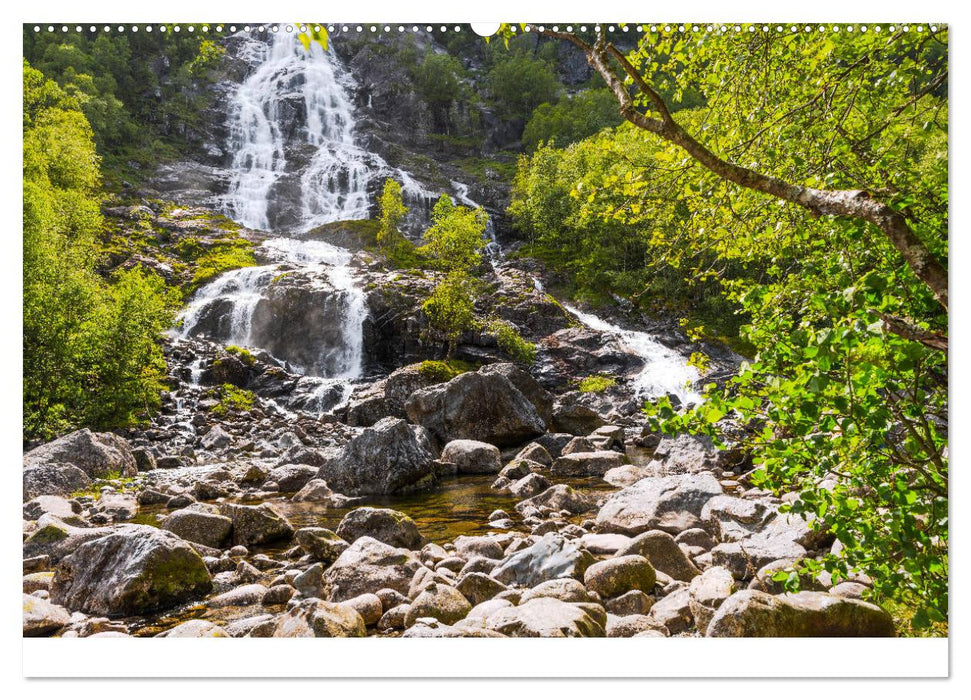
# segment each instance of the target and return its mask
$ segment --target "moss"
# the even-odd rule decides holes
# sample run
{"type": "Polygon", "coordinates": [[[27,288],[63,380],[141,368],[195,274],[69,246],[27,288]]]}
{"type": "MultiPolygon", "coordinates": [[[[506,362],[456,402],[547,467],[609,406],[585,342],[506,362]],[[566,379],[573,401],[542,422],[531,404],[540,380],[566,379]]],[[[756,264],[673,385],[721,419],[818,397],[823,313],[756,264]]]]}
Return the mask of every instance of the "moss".
{"type": "Polygon", "coordinates": [[[580,392],[585,393],[599,393],[603,392],[617,384],[616,379],[602,375],[592,375],[580,381],[578,387],[580,392]]]}
{"type": "Polygon", "coordinates": [[[253,366],[256,362],[255,356],[247,349],[233,345],[229,345],[225,347],[226,352],[236,357],[249,366],[253,366]]]}
{"type": "Polygon", "coordinates": [[[537,351],[536,345],[525,340],[514,326],[502,320],[495,320],[490,322],[487,328],[490,333],[494,335],[500,348],[516,361],[529,365],[535,362],[537,351]]]}
{"type": "Polygon", "coordinates": [[[465,372],[473,371],[479,367],[473,363],[453,359],[449,361],[428,360],[422,361],[418,369],[419,373],[425,377],[440,382],[446,382],[465,372]]]}
{"type": "Polygon", "coordinates": [[[188,291],[193,291],[224,272],[234,269],[255,266],[256,262],[251,243],[247,241],[240,241],[229,244],[223,244],[214,246],[196,260],[197,265],[192,279],[188,286],[188,291]]]}
{"type": "Polygon", "coordinates": [[[243,412],[251,410],[255,402],[256,397],[254,393],[227,383],[220,386],[210,391],[210,395],[217,398],[217,403],[209,411],[218,417],[223,417],[232,412],[243,412]]]}

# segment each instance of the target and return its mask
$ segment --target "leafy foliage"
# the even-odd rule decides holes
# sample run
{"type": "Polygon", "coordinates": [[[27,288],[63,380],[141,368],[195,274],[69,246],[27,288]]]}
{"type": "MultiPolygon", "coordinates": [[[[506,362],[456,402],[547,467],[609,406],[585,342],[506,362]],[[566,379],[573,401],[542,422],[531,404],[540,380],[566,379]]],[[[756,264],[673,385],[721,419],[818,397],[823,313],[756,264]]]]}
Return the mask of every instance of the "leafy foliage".
{"type": "Polygon", "coordinates": [[[249,411],[255,403],[256,395],[251,391],[243,389],[227,383],[211,390],[211,395],[217,399],[217,403],[209,411],[218,417],[225,417],[231,413],[249,411]]]}
{"type": "Polygon", "coordinates": [[[532,152],[543,142],[564,147],[592,135],[605,128],[618,126],[623,120],[618,111],[616,99],[608,89],[587,90],[566,98],[554,104],[548,103],[540,104],[533,112],[523,132],[522,141],[525,151],[532,152]]]}
{"type": "Polygon", "coordinates": [[[486,83],[493,101],[503,116],[508,119],[526,120],[540,104],[555,102],[558,97],[561,86],[548,60],[534,56],[527,50],[509,51],[496,63],[486,76],[486,83]]]}
{"type": "Polygon", "coordinates": [[[584,378],[578,383],[578,390],[583,393],[601,393],[618,384],[615,378],[602,375],[595,375],[584,378]]]}
{"type": "Polygon", "coordinates": [[[511,324],[505,321],[497,319],[490,322],[487,327],[488,332],[494,335],[500,348],[516,361],[528,365],[535,363],[537,352],[536,345],[525,340],[516,328],[511,324]]]}
{"type": "Polygon", "coordinates": [[[443,270],[454,273],[467,273],[480,264],[485,243],[484,234],[488,217],[481,208],[473,209],[463,206],[457,206],[448,195],[443,194],[436,203],[432,212],[432,226],[423,234],[426,241],[424,248],[443,270]]]}
{"type": "Polygon", "coordinates": [[[403,204],[401,184],[389,177],[385,181],[383,189],[379,199],[379,227],[377,235],[377,243],[379,248],[386,252],[395,252],[408,242],[401,233],[400,227],[407,213],[407,207],[403,204]]]}
{"type": "Polygon", "coordinates": [[[23,256],[23,389],[25,438],[49,438],[60,432],[84,425],[103,429],[131,425],[157,407],[165,369],[158,341],[163,330],[170,325],[177,294],[168,291],[156,274],[135,270],[117,273],[109,285],[93,272],[98,261],[97,238],[102,227],[97,188],[101,180],[92,131],[81,109],[81,102],[24,62],[23,256]]]}
{"type": "Polygon", "coordinates": [[[463,332],[472,328],[474,324],[474,298],[471,281],[463,273],[453,273],[445,280],[437,285],[431,294],[422,305],[422,309],[428,318],[430,325],[447,339],[446,360],[450,360],[458,340],[463,332]]]}

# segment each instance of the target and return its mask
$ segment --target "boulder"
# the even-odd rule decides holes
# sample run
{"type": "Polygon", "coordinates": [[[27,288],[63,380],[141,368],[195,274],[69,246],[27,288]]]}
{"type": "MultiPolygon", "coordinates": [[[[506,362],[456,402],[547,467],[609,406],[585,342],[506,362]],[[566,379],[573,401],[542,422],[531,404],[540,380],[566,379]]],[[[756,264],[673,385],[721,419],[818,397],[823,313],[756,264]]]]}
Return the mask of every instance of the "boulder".
{"type": "Polygon", "coordinates": [[[367,536],[394,547],[403,547],[407,549],[419,549],[424,543],[424,539],[413,520],[403,513],[391,509],[362,507],[350,511],[341,521],[336,531],[337,536],[351,543],[362,537],[367,536]]]}
{"type": "Polygon", "coordinates": [[[55,563],[65,556],[77,550],[82,544],[105,536],[114,530],[109,527],[78,527],[70,525],[50,514],[44,514],[36,521],[36,527],[23,543],[23,558],[30,558],[42,556],[48,557],[49,563],[55,563]]]}
{"type": "Polygon", "coordinates": [[[595,451],[593,452],[576,452],[559,457],[553,462],[551,473],[556,476],[603,476],[610,470],[622,466],[626,461],[626,457],[621,453],[610,451],[595,451]]]}
{"type": "Polygon", "coordinates": [[[258,583],[252,583],[250,584],[242,585],[220,594],[208,600],[206,605],[210,608],[218,608],[235,606],[240,607],[261,603],[268,590],[266,586],[258,583]]]}
{"type": "Polygon", "coordinates": [[[507,557],[492,573],[492,577],[506,585],[515,584],[521,586],[532,587],[544,581],[562,577],[582,578],[586,570],[593,562],[593,556],[577,544],[555,533],[549,533],[534,544],[507,557]]]}
{"type": "Polygon", "coordinates": [[[424,426],[442,442],[458,439],[470,439],[489,443],[501,447],[517,445],[546,431],[546,424],[534,406],[505,375],[497,373],[484,373],[480,372],[465,372],[446,383],[417,391],[408,400],[405,407],[409,420],[424,426]]]}
{"type": "Polygon", "coordinates": [[[557,484],[534,496],[517,504],[515,509],[521,513],[532,508],[548,507],[555,511],[566,510],[574,514],[580,514],[591,510],[596,507],[596,502],[593,496],[575,489],[565,484],[557,484]]]}
{"type": "Polygon", "coordinates": [[[660,462],[666,474],[680,474],[697,473],[710,470],[721,465],[720,453],[714,446],[710,437],[685,434],[662,438],[655,449],[654,458],[660,462]]]}
{"type": "Polygon", "coordinates": [[[291,499],[294,502],[304,502],[327,503],[330,505],[339,505],[341,500],[330,488],[325,480],[314,478],[307,482],[291,499]]]}
{"type": "Polygon", "coordinates": [[[594,409],[578,404],[558,404],[553,408],[552,425],[556,431],[570,434],[576,436],[586,436],[607,423],[594,409]]]}
{"type": "Polygon", "coordinates": [[[498,448],[490,444],[474,440],[459,439],[451,441],[443,448],[440,460],[456,464],[458,474],[495,474],[501,470],[501,458],[498,448]]]}
{"type": "Polygon", "coordinates": [[[735,592],[735,583],[730,571],[722,567],[711,567],[692,581],[689,587],[689,606],[699,632],[704,635],[712,618],[724,601],[735,592]]]}
{"type": "Polygon", "coordinates": [[[190,542],[197,543],[208,547],[219,548],[225,544],[228,539],[233,528],[233,521],[229,518],[218,514],[217,509],[213,507],[200,504],[196,504],[176,511],[167,516],[161,523],[161,527],[190,542]]]}
{"type": "Polygon", "coordinates": [[[317,476],[318,468],[305,464],[285,464],[272,469],[268,474],[266,480],[274,482],[278,485],[280,492],[287,493],[298,492],[317,476]]]}
{"type": "Polygon", "coordinates": [[[111,433],[95,433],[86,428],[69,434],[31,450],[23,456],[23,463],[25,468],[35,467],[44,464],[69,464],[80,469],[91,478],[104,478],[112,475],[121,476],[135,476],[138,472],[134,456],[127,441],[111,433]]]}
{"type": "Polygon", "coordinates": [[[23,594],[22,612],[23,620],[23,637],[35,637],[50,636],[71,623],[71,615],[65,608],[38,597],[23,594]]]}
{"type": "Polygon", "coordinates": [[[438,472],[427,432],[421,427],[410,425],[403,420],[391,417],[383,419],[354,438],[338,452],[330,456],[320,467],[317,478],[326,480],[329,486],[341,493],[352,495],[404,493],[428,488],[438,479],[438,472]]]}
{"type": "Polygon", "coordinates": [[[53,495],[37,496],[24,504],[22,512],[24,520],[36,520],[46,513],[63,520],[77,520],[81,509],[77,501],[69,501],[61,496],[53,495]]]}
{"type": "Polygon", "coordinates": [[[579,604],[564,602],[555,598],[543,597],[533,599],[515,607],[504,607],[491,614],[486,621],[486,628],[511,637],[605,637],[604,625],[586,608],[579,604]]]}
{"type": "Polygon", "coordinates": [[[689,590],[687,585],[681,584],[680,586],[655,602],[648,615],[654,623],[664,627],[672,636],[689,630],[694,622],[693,616],[691,611],[689,590]]]}
{"type": "Polygon", "coordinates": [[[652,530],[636,536],[625,546],[617,551],[618,556],[637,554],[647,558],[655,569],[664,573],[673,579],[683,581],[690,581],[701,573],[691,561],[670,534],[659,530],[652,530]]]}
{"type": "Polygon", "coordinates": [[[366,637],[366,626],[364,620],[354,607],[346,604],[329,602],[314,598],[308,598],[291,607],[287,612],[277,618],[271,636],[275,637],[366,637]]]}
{"type": "Polygon", "coordinates": [[[534,462],[546,467],[552,466],[552,458],[548,450],[542,445],[536,442],[532,442],[517,453],[512,462],[526,461],[530,462],[534,462]]]}
{"type": "Polygon", "coordinates": [[[111,617],[142,614],[168,608],[197,598],[211,590],[212,580],[203,560],[190,545],[173,533],[148,526],[126,525],[103,537],[84,543],[57,565],[51,589],[51,600],[72,610],[111,617]]]}
{"type": "Polygon", "coordinates": [[[588,590],[596,592],[603,598],[612,598],[630,591],[637,590],[648,593],[654,586],[656,579],[655,571],[651,564],[645,557],[637,555],[626,555],[613,557],[593,564],[587,568],[584,574],[584,585],[588,590]]]}
{"type": "Polygon", "coordinates": [[[421,563],[413,553],[405,549],[393,547],[366,536],[358,539],[343,552],[324,574],[324,582],[328,592],[327,597],[333,601],[344,601],[365,593],[377,593],[380,589],[390,588],[404,595],[408,594],[411,582],[415,574],[421,567],[421,563]]]}
{"type": "Polygon", "coordinates": [[[295,538],[300,547],[314,559],[326,565],[333,563],[349,547],[349,543],[329,529],[320,527],[308,527],[299,529],[295,533],[295,538]]]}
{"type": "Polygon", "coordinates": [[[547,490],[550,486],[550,481],[540,474],[536,473],[530,473],[510,484],[507,488],[510,493],[518,498],[527,499],[547,490]]]}
{"type": "Polygon", "coordinates": [[[232,436],[219,425],[215,425],[200,439],[200,444],[202,448],[210,451],[222,449],[228,447],[232,442],[232,436]]]}
{"type": "Polygon", "coordinates": [[[506,586],[484,572],[469,572],[461,577],[456,584],[457,590],[474,606],[493,598],[500,593],[507,590],[506,586]]]}
{"type": "Polygon", "coordinates": [[[405,617],[405,627],[412,627],[419,618],[431,617],[445,624],[452,624],[464,618],[473,607],[462,593],[453,587],[432,582],[414,599],[405,617]]]}
{"type": "Polygon", "coordinates": [[[358,612],[368,627],[375,625],[381,618],[383,614],[383,605],[381,600],[376,594],[366,593],[344,602],[344,604],[350,606],[358,612]]]}
{"type": "Polygon", "coordinates": [[[224,503],[218,506],[220,514],[231,519],[232,523],[232,544],[248,547],[257,544],[261,544],[290,539],[293,535],[294,531],[287,519],[268,503],[252,506],[224,503]]]}
{"type": "Polygon", "coordinates": [[[525,591],[520,598],[519,603],[522,604],[536,598],[555,598],[564,602],[592,602],[594,599],[583,584],[574,578],[559,578],[541,583],[525,591]]]}
{"type": "Polygon", "coordinates": [[[733,594],[719,607],[708,627],[706,636],[715,637],[895,637],[895,631],[892,617],[878,606],[865,602],[818,592],[804,592],[775,596],[755,590],[744,590],[733,594]]]}
{"type": "Polygon", "coordinates": [[[596,520],[599,531],[633,535],[653,529],[658,529],[674,534],[687,529],[697,527],[701,522],[700,514],[705,504],[713,497],[721,494],[721,487],[717,479],[710,473],[646,478],[614,494],[604,503],[597,516],[596,520]]]}
{"type": "Polygon", "coordinates": [[[74,465],[63,463],[42,463],[23,468],[23,500],[27,501],[43,495],[66,496],[68,497],[77,492],[85,490],[91,486],[91,479],[84,471],[74,465]]]}

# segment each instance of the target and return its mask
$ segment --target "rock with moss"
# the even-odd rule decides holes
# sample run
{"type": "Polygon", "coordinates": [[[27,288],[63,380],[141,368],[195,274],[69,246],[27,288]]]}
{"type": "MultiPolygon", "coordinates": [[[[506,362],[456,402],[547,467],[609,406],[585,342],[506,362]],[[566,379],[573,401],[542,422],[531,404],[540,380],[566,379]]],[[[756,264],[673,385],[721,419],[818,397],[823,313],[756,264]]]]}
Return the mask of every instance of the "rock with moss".
{"type": "Polygon", "coordinates": [[[231,636],[225,629],[210,621],[197,619],[184,622],[168,630],[157,635],[157,637],[172,638],[227,638],[231,636]]]}
{"type": "Polygon", "coordinates": [[[870,603],[819,592],[804,592],[775,596],[755,590],[744,590],[733,594],[718,608],[707,629],[706,636],[714,637],[895,637],[894,621],[888,612],[870,603]]]}
{"type": "Polygon", "coordinates": [[[234,545],[240,545],[248,547],[255,544],[264,544],[292,538],[294,530],[289,521],[270,504],[265,503],[255,506],[227,503],[223,503],[218,506],[220,514],[232,520],[232,541],[234,545]]]}
{"type": "Polygon", "coordinates": [[[308,527],[299,529],[295,533],[295,538],[300,547],[305,551],[315,560],[327,565],[332,563],[349,547],[349,543],[334,532],[326,528],[320,527],[308,527]]]}
{"type": "Polygon", "coordinates": [[[89,614],[116,617],[142,614],[167,609],[200,597],[212,589],[212,580],[203,560],[189,544],[171,532],[147,526],[126,525],[105,536],[86,543],[58,563],[51,588],[51,600],[72,610],[79,610],[89,614]]]}
{"type": "Polygon", "coordinates": [[[631,591],[649,592],[654,586],[656,579],[656,573],[650,562],[645,557],[638,555],[628,555],[624,556],[616,556],[592,565],[584,571],[584,584],[588,590],[596,592],[603,598],[612,598],[631,591]]]}

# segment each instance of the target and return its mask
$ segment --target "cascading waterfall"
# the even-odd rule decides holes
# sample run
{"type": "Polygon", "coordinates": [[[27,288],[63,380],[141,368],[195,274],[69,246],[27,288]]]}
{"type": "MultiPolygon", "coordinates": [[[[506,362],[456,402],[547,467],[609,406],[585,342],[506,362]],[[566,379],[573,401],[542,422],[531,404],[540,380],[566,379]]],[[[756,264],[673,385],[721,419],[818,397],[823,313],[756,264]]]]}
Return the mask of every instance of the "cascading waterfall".
{"type": "MultiPolygon", "coordinates": [[[[561,305],[586,327],[615,337],[644,361],[644,367],[634,379],[633,388],[636,395],[643,398],[651,398],[669,395],[677,396],[683,405],[701,403],[703,399],[700,393],[690,388],[700,377],[696,368],[688,364],[682,355],[658,342],[652,335],[646,332],[627,330],[606,321],[593,314],[582,311],[566,303],[561,305]]],[[[545,292],[542,283],[534,277],[532,281],[537,292],[545,292]]]]}
{"type": "Polygon", "coordinates": [[[245,43],[241,52],[256,68],[238,89],[229,107],[230,152],[234,153],[228,190],[222,205],[228,216],[250,228],[280,232],[285,235],[264,241],[260,252],[271,264],[229,271],[196,292],[182,315],[182,337],[204,333],[221,342],[259,348],[267,339],[254,336],[254,316],[267,298],[270,286],[285,272],[295,270],[336,297],[341,305],[334,343],[321,344],[319,360],[293,369],[320,376],[318,394],[332,394],[334,383],[354,379],[362,374],[363,323],[367,315],[366,299],[350,271],[351,253],[323,242],[287,237],[287,230],[304,231],[328,222],[366,218],[369,214],[368,185],[388,166],[379,158],[355,144],[353,108],[348,93],[351,78],[340,69],[334,54],[313,43],[308,52],[291,33],[278,33],[269,44],[253,39],[245,43]],[[296,225],[279,224],[283,207],[277,203],[295,198],[299,199],[296,225]]]}

